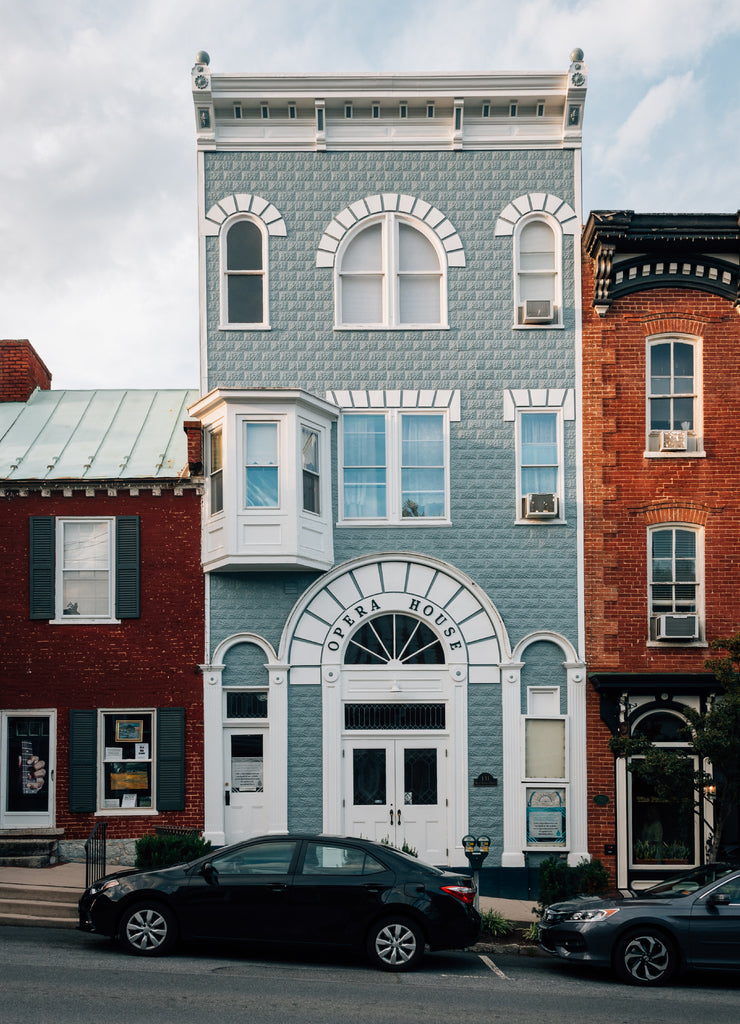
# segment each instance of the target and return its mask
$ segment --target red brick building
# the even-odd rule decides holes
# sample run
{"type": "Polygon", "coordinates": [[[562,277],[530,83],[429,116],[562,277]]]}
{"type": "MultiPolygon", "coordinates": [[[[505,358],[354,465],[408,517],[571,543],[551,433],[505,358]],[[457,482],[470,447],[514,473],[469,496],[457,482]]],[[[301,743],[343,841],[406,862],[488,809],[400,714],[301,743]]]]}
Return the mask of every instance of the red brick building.
{"type": "Polygon", "coordinates": [[[52,391],[49,372],[28,341],[0,341],[0,575],[0,617],[4,666],[0,704],[0,854],[10,858],[24,854],[20,838],[30,833],[46,840],[51,855],[74,860],[84,856],[82,845],[98,821],[107,823],[109,859],[131,859],[135,839],[159,825],[203,828],[202,682],[198,666],[203,659],[204,603],[200,559],[200,427],[186,422],[186,407],[198,396],[196,391],[52,391]]]}
{"type": "MultiPolygon", "coordinates": [[[[740,601],[736,587],[740,550],[740,445],[736,431],[740,408],[740,229],[738,215],[639,215],[630,211],[592,212],[584,231],[583,365],[586,637],[589,671],[589,849],[612,869],[620,886],[660,877],[668,871],[667,860],[695,864],[703,861],[711,816],[709,803],[700,815],[659,800],[628,772],[623,758],[616,760],[607,745],[611,734],[644,735],[667,746],[681,745],[684,706],[701,708],[715,687],[705,667],[711,641],[740,631],[740,601]]],[[[724,835],[726,850],[738,849],[737,820],[724,835]]]]}

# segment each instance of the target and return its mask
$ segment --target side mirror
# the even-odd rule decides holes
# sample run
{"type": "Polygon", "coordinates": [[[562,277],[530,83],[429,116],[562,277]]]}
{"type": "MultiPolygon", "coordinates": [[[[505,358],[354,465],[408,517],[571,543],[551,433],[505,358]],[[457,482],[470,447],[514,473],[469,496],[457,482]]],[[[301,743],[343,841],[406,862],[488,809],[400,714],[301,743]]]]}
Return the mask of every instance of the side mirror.
{"type": "Polygon", "coordinates": [[[726,893],[718,892],[712,892],[707,899],[708,904],[714,906],[726,906],[731,904],[730,896],[726,893]]]}
{"type": "Polygon", "coordinates": [[[200,867],[200,872],[206,881],[210,884],[216,884],[217,880],[217,871],[211,861],[207,861],[200,867]]]}

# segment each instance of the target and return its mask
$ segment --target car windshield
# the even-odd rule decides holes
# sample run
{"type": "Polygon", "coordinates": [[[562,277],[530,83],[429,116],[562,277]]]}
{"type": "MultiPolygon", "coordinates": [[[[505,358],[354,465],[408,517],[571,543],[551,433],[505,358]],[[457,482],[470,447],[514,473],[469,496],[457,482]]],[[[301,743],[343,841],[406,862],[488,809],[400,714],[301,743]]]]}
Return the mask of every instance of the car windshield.
{"type": "Polygon", "coordinates": [[[640,892],[640,898],[651,898],[670,897],[680,895],[688,895],[708,884],[721,878],[735,870],[735,866],[724,863],[711,863],[665,880],[650,888],[640,892]]]}

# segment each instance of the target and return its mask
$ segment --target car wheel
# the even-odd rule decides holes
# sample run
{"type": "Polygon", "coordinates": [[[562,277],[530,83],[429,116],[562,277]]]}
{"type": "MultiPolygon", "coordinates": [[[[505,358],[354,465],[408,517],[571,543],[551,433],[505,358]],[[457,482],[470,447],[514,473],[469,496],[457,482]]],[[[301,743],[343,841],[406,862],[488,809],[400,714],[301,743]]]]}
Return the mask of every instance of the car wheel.
{"type": "Polygon", "coordinates": [[[400,916],[391,916],[374,923],[367,936],[366,948],[369,959],[374,966],[387,971],[406,971],[415,968],[421,961],[424,955],[425,941],[422,929],[413,920],[400,916]]]}
{"type": "Polygon", "coordinates": [[[674,946],[668,937],[660,932],[648,927],[633,931],[622,937],[615,948],[614,955],[614,966],[617,973],[622,980],[630,984],[644,986],[657,986],[665,983],[675,974],[677,967],[677,957],[674,946]]]}
{"type": "Polygon", "coordinates": [[[147,956],[160,956],[169,952],[176,940],[177,930],[174,916],[168,908],[161,904],[154,902],[134,905],[123,914],[119,926],[119,938],[126,951],[134,955],[147,956]]]}

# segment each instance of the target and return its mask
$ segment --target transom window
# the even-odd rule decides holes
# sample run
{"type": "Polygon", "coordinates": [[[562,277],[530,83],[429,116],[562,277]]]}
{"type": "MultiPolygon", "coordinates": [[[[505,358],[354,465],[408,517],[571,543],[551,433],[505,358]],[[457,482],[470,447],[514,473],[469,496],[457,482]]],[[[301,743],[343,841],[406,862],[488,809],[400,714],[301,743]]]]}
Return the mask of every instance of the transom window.
{"type": "Polygon", "coordinates": [[[336,322],[339,327],[364,328],[446,327],[445,262],[432,237],[399,216],[388,213],[351,234],[337,257],[336,298],[336,322]]]}
{"type": "Polygon", "coordinates": [[[226,230],[222,253],[223,278],[222,319],[230,326],[264,327],[267,321],[266,306],[265,244],[263,231],[254,220],[243,218],[237,220],[226,230]]]}
{"type": "Polygon", "coordinates": [[[425,623],[410,616],[396,614],[380,615],[366,622],[356,630],[349,642],[345,655],[345,665],[384,665],[392,662],[404,665],[445,664],[444,650],[438,637],[425,623]]]}
{"type": "Polygon", "coordinates": [[[399,410],[389,410],[384,412],[345,413],[343,417],[343,520],[376,520],[408,524],[419,521],[444,519],[448,514],[448,434],[445,413],[405,413],[399,410]]]}

